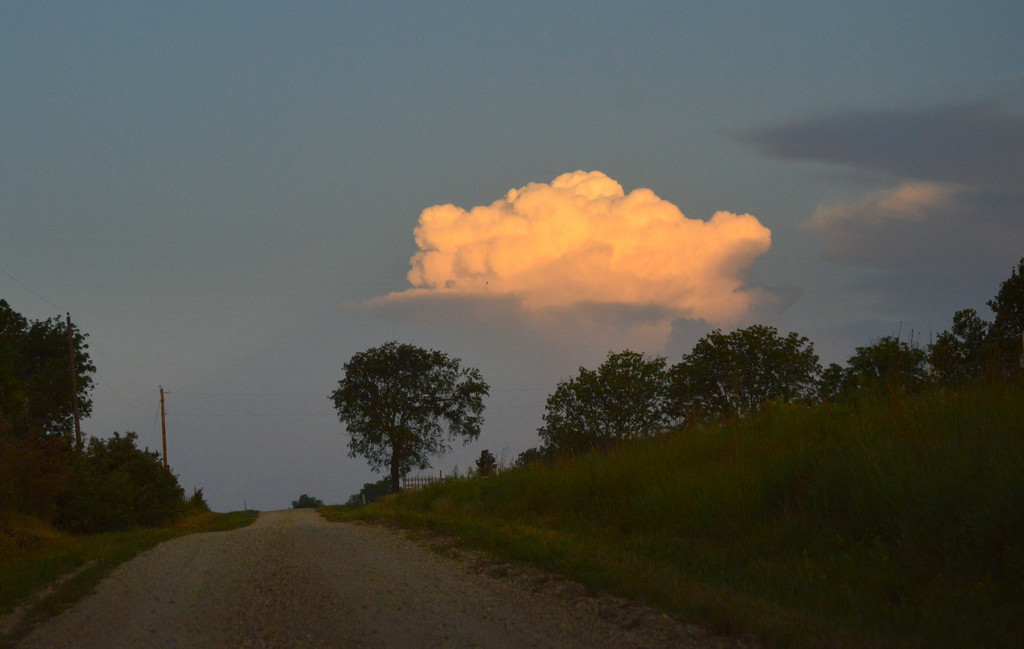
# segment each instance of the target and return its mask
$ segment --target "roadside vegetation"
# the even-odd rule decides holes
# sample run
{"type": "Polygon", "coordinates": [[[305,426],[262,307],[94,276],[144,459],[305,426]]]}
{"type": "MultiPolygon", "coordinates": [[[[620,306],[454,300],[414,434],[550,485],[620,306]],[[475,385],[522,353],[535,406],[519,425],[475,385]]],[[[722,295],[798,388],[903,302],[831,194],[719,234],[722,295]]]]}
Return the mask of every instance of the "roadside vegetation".
{"type": "Polygon", "coordinates": [[[845,365],[821,366],[808,339],[763,326],[708,334],[676,365],[628,351],[610,354],[602,366],[561,382],[548,399],[538,447],[521,453],[515,467],[384,498],[369,506],[321,509],[327,518],[376,520],[441,531],[505,559],[535,564],[579,581],[590,588],[635,598],[722,633],[756,636],[772,647],[1017,647],[1024,634],[1024,458],[1024,259],[990,302],[992,322],[969,309],[956,312],[951,329],[923,348],[914,337],[884,336],[856,349],[845,365]]]}
{"type": "Polygon", "coordinates": [[[205,511],[183,517],[169,525],[87,535],[76,535],[61,531],[33,517],[18,515],[9,523],[6,534],[0,537],[0,621],[0,647],[11,646],[38,621],[56,614],[88,593],[118,565],[162,542],[189,534],[232,530],[249,525],[257,516],[259,512],[249,511],[220,514],[205,511]],[[18,612],[15,619],[7,618],[16,608],[18,612]]]}
{"type": "Polygon", "coordinates": [[[68,319],[28,320],[0,299],[0,547],[13,534],[11,523],[18,517],[32,517],[67,533],[95,533],[167,525],[182,517],[208,510],[200,488],[187,497],[176,477],[155,452],[137,447],[135,432],[113,433],[110,437],[82,439],[76,421],[92,411],[91,393],[95,368],[88,353],[87,336],[76,329],[68,319]]]}
{"type": "Polygon", "coordinates": [[[84,335],[67,319],[28,320],[0,299],[0,647],[10,645],[37,620],[55,613],[91,590],[116,565],[165,540],[190,533],[231,529],[250,523],[257,513],[211,514],[200,488],[187,495],[174,475],[156,452],[138,448],[135,432],[113,433],[110,437],[81,439],[77,432],[76,419],[90,414],[93,366],[84,335]]]}
{"type": "Polygon", "coordinates": [[[320,499],[303,493],[297,500],[291,502],[291,507],[294,509],[311,508],[315,509],[324,506],[324,502],[320,499]]]}
{"type": "Polygon", "coordinates": [[[447,482],[361,508],[327,508],[327,517],[372,519],[443,531],[507,559],[532,563],[581,581],[585,586],[639,599],[724,633],[755,634],[772,646],[1014,647],[1024,631],[1024,388],[1018,383],[997,383],[912,395],[879,395],[855,403],[807,408],[780,407],[729,425],[708,425],[574,459],[561,459],[506,471],[497,476],[447,482]]]}

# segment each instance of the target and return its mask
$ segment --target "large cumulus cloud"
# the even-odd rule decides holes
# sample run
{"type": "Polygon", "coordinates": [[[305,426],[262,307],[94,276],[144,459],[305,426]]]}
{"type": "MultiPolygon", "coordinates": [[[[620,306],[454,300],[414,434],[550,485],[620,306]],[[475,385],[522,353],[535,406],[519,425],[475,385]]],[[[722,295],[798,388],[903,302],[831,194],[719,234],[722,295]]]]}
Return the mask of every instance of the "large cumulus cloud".
{"type": "Polygon", "coordinates": [[[743,318],[755,304],[770,298],[766,293],[745,287],[745,275],[756,258],[771,248],[771,232],[752,215],[719,211],[708,221],[687,218],[677,207],[644,187],[626,193],[618,182],[598,171],[578,171],[561,175],[549,183],[532,183],[511,191],[494,202],[467,210],[450,204],[424,209],[414,236],[419,250],[412,258],[408,278],[413,288],[378,299],[378,303],[435,297],[498,297],[516,302],[527,311],[539,312],[580,307],[596,312],[602,304],[617,311],[642,314],[646,320],[663,321],[680,317],[726,323],[743,318]]]}

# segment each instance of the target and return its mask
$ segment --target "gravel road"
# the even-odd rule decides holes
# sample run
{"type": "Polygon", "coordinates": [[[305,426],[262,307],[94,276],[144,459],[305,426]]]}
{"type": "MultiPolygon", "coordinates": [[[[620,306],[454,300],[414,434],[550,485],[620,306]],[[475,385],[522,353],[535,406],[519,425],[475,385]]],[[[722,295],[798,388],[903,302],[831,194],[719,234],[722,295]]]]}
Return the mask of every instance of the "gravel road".
{"type": "Polygon", "coordinates": [[[27,648],[62,647],[88,648],[339,647],[419,649],[449,647],[524,648],[685,647],[705,649],[734,649],[747,645],[708,635],[622,600],[589,596],[581,587],[464,554],[462,559],[445,557],[395,531],[371,525],[328,523],[312,510],[263,512],[252,526],[229,532],[191,535],[162,544],[116,569],[93,593],[72,608],[38,627],[17,646],[27,648]]]}

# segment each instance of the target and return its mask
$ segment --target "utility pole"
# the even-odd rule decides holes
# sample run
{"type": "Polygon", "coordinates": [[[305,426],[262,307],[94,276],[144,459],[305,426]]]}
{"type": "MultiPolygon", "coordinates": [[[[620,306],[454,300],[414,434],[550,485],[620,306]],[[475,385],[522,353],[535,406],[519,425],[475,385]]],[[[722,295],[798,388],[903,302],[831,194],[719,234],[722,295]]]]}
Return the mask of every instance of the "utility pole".
{"type": "Polygon", "coordinates": [[[77,376],[76,360],[74,344],[74,338],[70,313],[67,311],[66,316],[69,359],[71,378],[71,387],[76,446],[77,451],[81,452],[83,446],[80,419],[78,395],[77,376]]]}
{"type": "Polygon", "coordinates": [[[167,452],[166,427],[166,422],[165,418],[166,414],[165,408],[164,391],[161,385],[160,387],[160,407],[161,417],[162,439],[163,455],[162,453],[163,466],[168,469],[167,452]]]}

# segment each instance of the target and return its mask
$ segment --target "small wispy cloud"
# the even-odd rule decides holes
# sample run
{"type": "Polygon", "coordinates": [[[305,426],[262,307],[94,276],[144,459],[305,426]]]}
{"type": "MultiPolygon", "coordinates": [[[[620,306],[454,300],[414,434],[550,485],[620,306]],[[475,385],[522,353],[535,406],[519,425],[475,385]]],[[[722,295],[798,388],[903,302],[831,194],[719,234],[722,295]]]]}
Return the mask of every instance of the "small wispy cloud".
{"type": "Polygon", "coordinates": [[[824,259],[887,272],[881,284],[906,295],[911,285],[943,276],[949,284],[972,275],[987,283],[993,281],[1024,252],[1024,116],[1008,113],[994,102],[977,102],[954,106],[895,110],[851,111],[757,129],[739,137],[773,158],[834,164],[889,179],[883,187],[852,200],[822,204],[804,226],[822,238],[824,259]]]}
{"type": "Polygon", "coordinates": [[[809,230],[825,234],[835,229],[850,226],[861,228],[872,228],[883,227],[893,221],[920,222],[928,218],[929,214],[947,206],[954,201],[957,191],[955,186],[930,183],[911,182],[902,184],[896,187],[872,193],[856,201],[819,207],[807,225],[809,230]]]}

